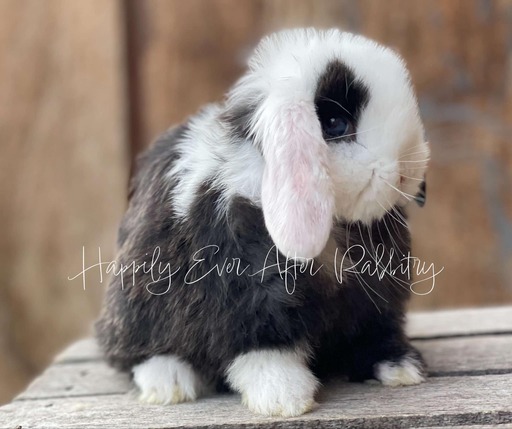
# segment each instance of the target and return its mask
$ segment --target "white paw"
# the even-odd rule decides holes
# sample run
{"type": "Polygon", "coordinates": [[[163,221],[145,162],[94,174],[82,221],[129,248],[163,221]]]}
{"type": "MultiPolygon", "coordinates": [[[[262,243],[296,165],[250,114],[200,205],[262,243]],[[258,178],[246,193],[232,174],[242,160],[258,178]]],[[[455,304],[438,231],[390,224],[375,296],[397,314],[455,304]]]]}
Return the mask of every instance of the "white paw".
{"type": "Polygon", "coordinates": [[[384,361],[375,365],[375,376],[383,385],[395,387],[419,384],[425,380],[423,364],[415,358],[409,355],[407,355],[397,362],[389,361],[384,361]]]}
{"type": "Polygon", "coordinates": [[[143,402],[155,404],[174,404],[182,402],[195,400],[202,390],[202,381],[190,364],[172,355],[159,355],[151,358],[140,364],[133,367],[134,382],[139,388],[141,393],[139,399],[143,402]]]}
{"type": "Polygon", "coordinates": [[[314,395],[319,385],[318,381],[307,366],[306,354],[299,350],[258,350],[239,356],[232,362],[227,370],[227,380],[231,387],[242,395],[242,403],[255,413],[271,416],[279,416],[288,417],[301,415],[311,410],[315,406],[314,395]]]}

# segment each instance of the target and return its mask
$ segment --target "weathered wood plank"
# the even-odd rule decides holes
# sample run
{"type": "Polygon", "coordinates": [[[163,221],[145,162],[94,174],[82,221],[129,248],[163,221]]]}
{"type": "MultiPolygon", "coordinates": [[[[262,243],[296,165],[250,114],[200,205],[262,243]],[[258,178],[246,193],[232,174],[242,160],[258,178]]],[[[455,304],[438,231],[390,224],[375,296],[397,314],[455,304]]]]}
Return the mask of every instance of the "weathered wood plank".
{"type": "Polygon", "coordinates": [[[500,335],[498,336],[482,336],[438,339],[434,340],[413,341],[414,345],[421,351],[428,365],[428,369],[431,376],[435,376],[458,373],[474,373],[512,372],[512,335],[500,335]]]}
{"type": "Polygon", "coordinates": [[[97,361],[102,359],[102,353],[97,343],[94,338],[85,338],[74,343],[56,356],[54,363],[69,363],[93,361],[97,361]]]}
{"type": "Polygon", "coordinates": [[[503,307],[497,307],[481,308],[458,310],[450,310],[430,312],[413,312],[408,315],[407,331],[411,338],[428,338],[485,334],[502,333],[512,333],[512,306],[505,306],[503,307]]]}
{"type": "Polygon", "coordinates": [[[147,427],[149,421],[154,428],[177,427],[256,427],[378,427],[390,428],[414,426],[446,427],[467,424],[473,429],[475,424],[512,423],[512,335],[506,335],[511,307],[503,308],[412,314],[409,318],[409,332],[420,340],[413,341],[426,358],[431,376],[424,385],[398,389],[385,388],[377,384],[351,384],[336,380],[327,382],[318,397],[319,407],[312,413],[296,419],[283,420],[269,419],[252,415],[240,405],[237,395],[218,395],[207,397],[195,403],[169,407],[141,405],[136,399],[136,391],[127,374],[118,373],[101,360],[101,354],[94,340],[90,338],[75,343],[57,357],[54,364],[11,404],[0,409],[0,427],[76,427],[101,427],[107,419],[111,427],[147,427]],[[498,335],[484,335],[495,331],[498,335]],[[487,321],[478,325],[479,320],[487,321]]]}
{"type": "MultiPolygon", "coordinates": [[[[456,338],[419,341],[414,343],[423,354],[429,367],[430,376],[444,376],[451,375],[497,373],[512,373],[512,334],[502,336],[491,336],[456,338]]],[[[70,360],[57,360],[57,364],[50,367],[39,377],[16,399],[21,400],[92,395],[100,395],[129,392],[133,387],[126,374],[119,374],[99,359],[99,355],[89,361],[84,361],[70,355],[70,360]]],[[[96,343],[92,340],[84,340],[70,347],[70,351],[80,352],[84,356],[99,352],[96,343]]],[[[66,351],[61,356],[66,356],[66,351]]]]}
{"type": "MultiPolygon", "coordinates": [[[[512,424],[501,424],[497,425],[461,425],[456,426],[456,429],[512,429],[512,424]]],[[[422,425],[422,429],[450,429],[448,428],[454,429],[454,426],[445,426],[441,427],[439,426],[431,427],[433,426],[427,427],[423,427],[422,425]]]]}
{"type": "Polygon", "coordinates": [[[121,373],[109,366],[105,362],[97,361],[83,363],[75,363],[71,365],[54,365],[48,368],[41,376],[37,378],[29,385],[27,389],[14,399],[17,400],[40,399],[62,397],[72,397],[113,394],[121,394],[126,393],[134,388],[127,373],[121,373]]]}
{"type": "Polygon", "coordinates": [[[60,428],[64,426],[70,428],[94,428],[105,427],[106,421],[110,427],[123,428],[144,427],[161,428],[184,427],[211,427],[234,428],[242,425],[246,428],[280,427],[285,428],[339,427],[394,428],[417,426],[449,426],[458,425],[512,423],[512,374],[468,377],[445,377],[433,378],[423,385],[399,388],[388,388],[376,385],[335,382],[327,384],[318,399],[319,405],[315,411],[301,417],[289,419],[269,418],[254,415],[240,405],[240,400],[237,395],[220,395],[204,398],[194,403],[187,403],[174,406],[155,406],[139,404],[135,399],[134,392],[118,395],[27,401],[18,401],[0,408],[0,427],[47,428],[60,428]]]}

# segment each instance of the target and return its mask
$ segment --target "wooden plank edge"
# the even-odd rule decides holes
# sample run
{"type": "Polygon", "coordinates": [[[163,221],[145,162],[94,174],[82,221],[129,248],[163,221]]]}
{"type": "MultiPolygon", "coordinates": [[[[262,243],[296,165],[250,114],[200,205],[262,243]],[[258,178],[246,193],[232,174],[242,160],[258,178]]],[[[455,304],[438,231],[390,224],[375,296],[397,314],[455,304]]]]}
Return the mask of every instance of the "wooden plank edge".
{"type": "MultiPolygon", "coordinates": [[[[214,421],[206,425],[188,425],[166,426],[158,425],[152,426],[150,421],[143,427],[158,429],[187,429],[191,428],[200,429],[273,429],[277,428],[288,429],[307,429],[318,428],[337,429],[341,427],[345,429],[384,429],[415,428],[436,429],[453,428],[457,429],[466,428],[474,429],[483,428],[508,429],[512,426],[512,410],[498,410],[494,411],[447,413],[435,415],[416,414],[389,416],[351,417],[346,415],[337,417],[329,416],[324,418],[310,419],[300,417],[287,419],[269,417],[267,421],[227,423],[214,421]]],[[[112,420],[117,429],[130,428],[135,426],[119,424],[112,420]]],[[[13,421],[14,425],[6,426],[0,426],[0,429],[22,428],[13,421]]],[[[28,427],[41,428],[46,426],[36,426],[30,425],[28,427]]],[[[84,428],[88,426],[72,426],[76,428],[84,428]]],[[[47,404],[46,407],[53,408],[53,404],[47,404]]]]}
{"type": "Polygon", "coordinates": [[[499,307],[471,308],[465,309],[443,310],[424,312],[412,312],[407,314],[407,333],[410,338],[418,340],[425,339],[433,339],[466,336],[512,334],[512,306],[501,306],[499,307]]]}

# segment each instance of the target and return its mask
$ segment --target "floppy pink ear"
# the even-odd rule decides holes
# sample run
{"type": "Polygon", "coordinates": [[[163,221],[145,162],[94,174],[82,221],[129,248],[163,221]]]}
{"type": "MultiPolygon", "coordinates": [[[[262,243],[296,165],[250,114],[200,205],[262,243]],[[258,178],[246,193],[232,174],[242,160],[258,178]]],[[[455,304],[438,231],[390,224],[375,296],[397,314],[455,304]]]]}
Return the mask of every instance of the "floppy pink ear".
{"type": "Polygon", "coordinates": [[[330,234],[334,209],[334,197],[328,169],[328,147],[322,136],[320,125],[313,104],[305,101],[298,101],[280,106],[276,109],[268,109],[258,125],[266,128],[265,132],[260,134],[260,141],[265,162],[265,167],[262,183],[262,205],[266,226],[277,248],[286,256],[293,258],[312,258],[318,256],[325,246],[330,234]]]}

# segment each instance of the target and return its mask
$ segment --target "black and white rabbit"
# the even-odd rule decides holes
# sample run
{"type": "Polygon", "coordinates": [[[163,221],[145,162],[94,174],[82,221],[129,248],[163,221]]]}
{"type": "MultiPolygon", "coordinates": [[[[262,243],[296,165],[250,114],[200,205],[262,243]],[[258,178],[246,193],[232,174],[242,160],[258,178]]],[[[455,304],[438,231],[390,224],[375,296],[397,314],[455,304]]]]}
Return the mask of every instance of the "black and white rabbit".
{"type": "Polygon", "coordinates": [[[169,130],[141,156],[130,190],[130,203],[120,228],[118,262],[127,268],[123,275],[114,276],[108,289],[102,314],[96,326],[98,339],[111,365],[131,372],[145,402],[168,404],[195,399],[212,386],[224,386],[241,393],[243,401],[252,411],[266,415],[297,416],[312,409],[320,377],[338,370],[354,381],[375,378],[390,386],[418,384],[424,380],[424,362],[404,334],[405,306],[411,292],[407,270],[386,270],[380,276],[362,266],[399,266],[411,248],[404,205],[420,192],[429,152],[406,65],[395,52],[365,38],[336,30],[297,29],[279,32],[263,39],[250,59],[248,71],[229,92],[224,103],[209,105],[182,125],[169,130]],[[377,257],[384,250],[387,259],[377,257]]]}

